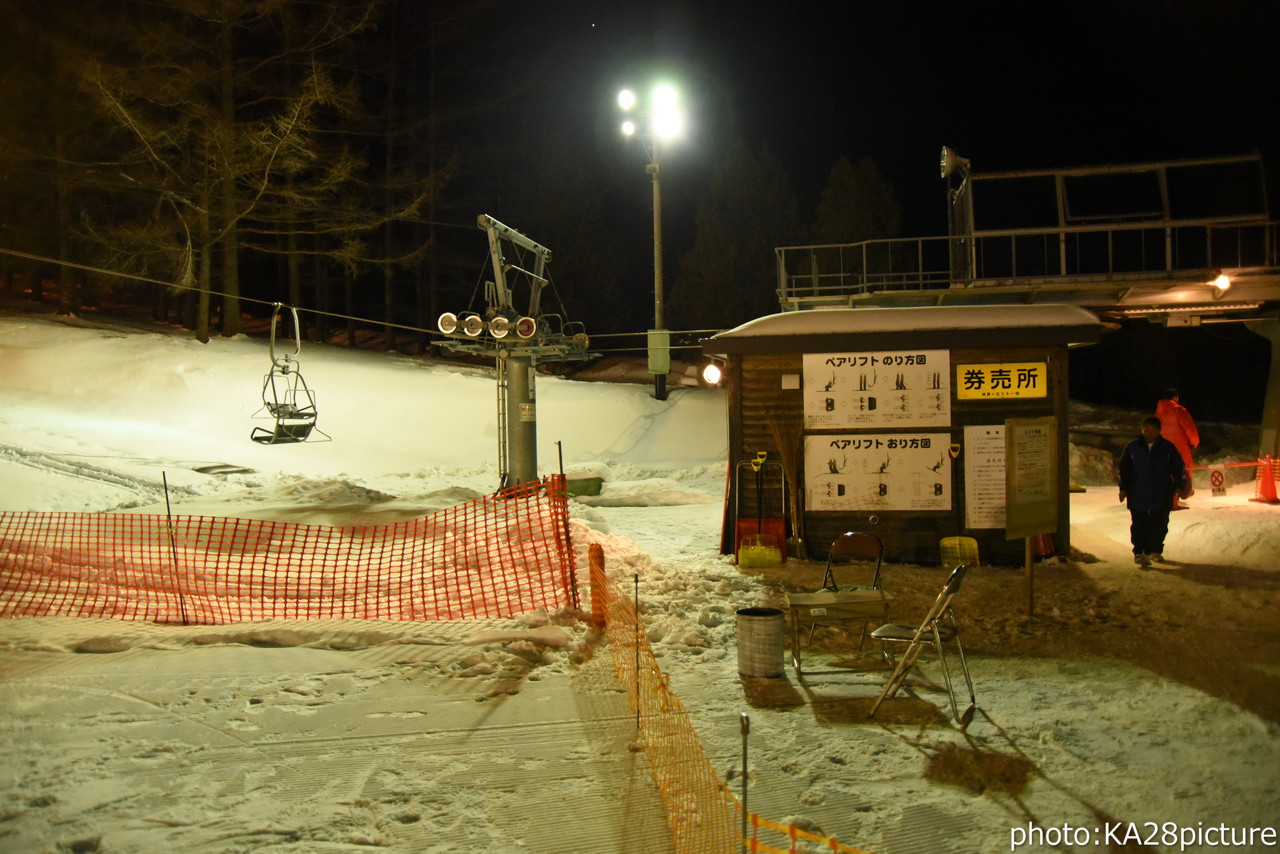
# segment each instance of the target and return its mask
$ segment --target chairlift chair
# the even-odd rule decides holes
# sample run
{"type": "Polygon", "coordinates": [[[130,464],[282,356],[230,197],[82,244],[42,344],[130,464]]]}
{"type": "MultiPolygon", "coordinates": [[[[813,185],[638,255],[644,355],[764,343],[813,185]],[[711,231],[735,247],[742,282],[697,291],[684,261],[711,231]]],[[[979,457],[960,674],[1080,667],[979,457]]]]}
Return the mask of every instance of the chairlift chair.
{"type": "Polygon", "coordinates": [[[324,434],[315,427],[318,413],[314,391],[309,388],[301,374],[296,356],[300,353],[300,335],[296,309],[290,307],[295,331],[295,348],[293,354],[284,354],[277,357],[275,351],[276,328],[281,306],[277,303],[272,318],[270,345],[271,368],[264,378],[262,389],[263,410],[274,422],[273,428],[255,427],[251,433],[251,439],[262,444],[290,443],[307,441],[313,432],[324,434]]]}

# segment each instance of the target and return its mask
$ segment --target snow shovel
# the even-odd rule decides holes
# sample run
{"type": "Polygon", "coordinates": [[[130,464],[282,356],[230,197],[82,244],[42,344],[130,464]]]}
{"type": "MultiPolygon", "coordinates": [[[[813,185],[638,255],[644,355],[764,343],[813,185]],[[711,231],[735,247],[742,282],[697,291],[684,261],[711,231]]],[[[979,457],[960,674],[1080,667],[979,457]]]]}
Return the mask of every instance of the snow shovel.
{"type": "MultiPolygon", "coordinates": [[[[767,452],[758,452],[755,458],[749,463],[755,475],[756,489],[756,507],[755,534],[740,535],[738,547],[737,560],[739,566],[749,568],[770,568],[780,566],[783,561],[782,551],[776,533],[765,533],[765,520],[763,514],[764,486],[764,468],[767,452]]],[[[769,519],[770,527],[777,529],[779,520],[769,519]]],[[[785,527],[781,535],[785,537],[785,527]]]]}

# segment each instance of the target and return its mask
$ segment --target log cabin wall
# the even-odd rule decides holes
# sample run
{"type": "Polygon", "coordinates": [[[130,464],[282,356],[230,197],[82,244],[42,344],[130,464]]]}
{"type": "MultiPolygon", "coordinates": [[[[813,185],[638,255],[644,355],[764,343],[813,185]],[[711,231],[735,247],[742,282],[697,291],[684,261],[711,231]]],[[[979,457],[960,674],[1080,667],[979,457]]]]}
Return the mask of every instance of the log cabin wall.
{"type": "MultiPolygon", "coordinates": [[[[805,512],[791,522],[789,533],[802,535],[809,558],[825,561],[832,542],[845,531],[857,530],[882,536],[887,560],[928,565],[941,562],[940,540],[946,536],[974,536],[983,562],[1018,567],[1024,559],[1024,540],[1005,540],[1005,529],[965,529],[964,429],[968,426],[1003,425],[1008,418],[1057,416],[1057,465],[1060,473],[1059,520],[1069,519],[1069,450],[1066,423],[1068,347],[950,350],[951,396],[951,424],[945,428],[928,428],[929,434],[945,431],[962,453],[951,461],[951,511],[878,511],[805,512]],[[956,365],[989,364],[993,362],[1046,362],[1046,396],[1037,398],[958,399],[954,381],[956,365]]],[[[755,475],[744,463],[763,450],[788,473],[788,489],[795,490],[803,504],[804,486],[803,435],[887,433],[885,429],[804,430],[803,352],[786,353],[746,353],[732,358],[727,372],[730,413],[730,492],[721,551],[732,552],[735,544],[735,517],[774,516],[780,509],[781,486],[776,467],[765,467],[763,482],[764,506],[756,503],[755,475]]],[[[1052,536],[1057,552],[1070,551],[1068,528],[1052,536]]]]}

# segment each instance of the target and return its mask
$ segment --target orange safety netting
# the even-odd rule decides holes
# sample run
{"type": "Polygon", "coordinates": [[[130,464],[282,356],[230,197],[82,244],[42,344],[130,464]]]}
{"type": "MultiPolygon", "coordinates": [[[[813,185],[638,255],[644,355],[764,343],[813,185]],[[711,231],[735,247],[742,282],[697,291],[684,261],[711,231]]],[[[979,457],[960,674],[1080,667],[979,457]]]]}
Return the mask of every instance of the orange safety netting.
{"type": "Polygon", "coordinates": [[[272,619],[446,620],[511,616],[541,607],[551,610],[578,605],[563,476],[553,475],[397,524],[345,528],[220,517],[119,514],[0,512],[0,617],[74,616],[191,624],[216,624],[272,619]]]}
{"type": "Polygon", "coordinates": [[[592,618],[598,627],[602,624],[611,649],[616,674],[626,689],[636,716],[638,734],[648,756],[654,781],[663,799],[672,832],[673,850],[678,854],[730,854],[742,850],[764,854],[798,854],[801,839],[815,844],[806,849],[834,854],[869,854],[831,838],[814,835],[791,824],[776,823],[751,812],[746,818],[751,830],[749,837],[741,831],[742,805],[716,773],[681,701],[668,684],[668,678],[659,667],[636,606],[605,573],[603,549],[595,543],[589,549],[592,618]],[[759,838],[761,829],[775,833],[786,848],[771,846],[759,838]]]}

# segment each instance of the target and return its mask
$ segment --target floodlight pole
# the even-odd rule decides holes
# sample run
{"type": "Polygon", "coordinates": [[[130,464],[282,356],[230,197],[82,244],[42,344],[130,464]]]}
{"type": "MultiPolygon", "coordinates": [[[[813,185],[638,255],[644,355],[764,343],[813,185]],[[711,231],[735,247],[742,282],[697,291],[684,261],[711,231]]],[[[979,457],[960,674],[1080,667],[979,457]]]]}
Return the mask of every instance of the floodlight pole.
{"type": "MultiPolygon", "coordinates": [[[[635,120],[625,119],[620,127],[625,136],[638,135],[649,160],[645,171],[651,176],[653,197],[654,289],[654,323],[647,336],[648,372],[654,376],[654,398],[660,400],[667,399],[666,377],[670,370],[670,334],[665,328],[663,278],[661,207],[660,142],[678,134],[683,123],[682,113],[676,106],[677,96],[672,88],[663,84],[654,91],[651,105],[639,116],[646,126],[643,130],[635,120]]],[[[623,89],[618,95],[618,105],[625,114],[638,106],[633,91],[623,89]]]]}
{"type": "Polygon", "coordinates": [[[670,360],[669,339],[665,334],[662,245],[661,194],[660,168],[656,138],[651,144],[651,162],[645,168],[652,177],[654,232],[654,334],[650,334],[649,355],[650,369],[654,377],[654,397],[658,400],[667,400],[666,377],[670,360]]]}

